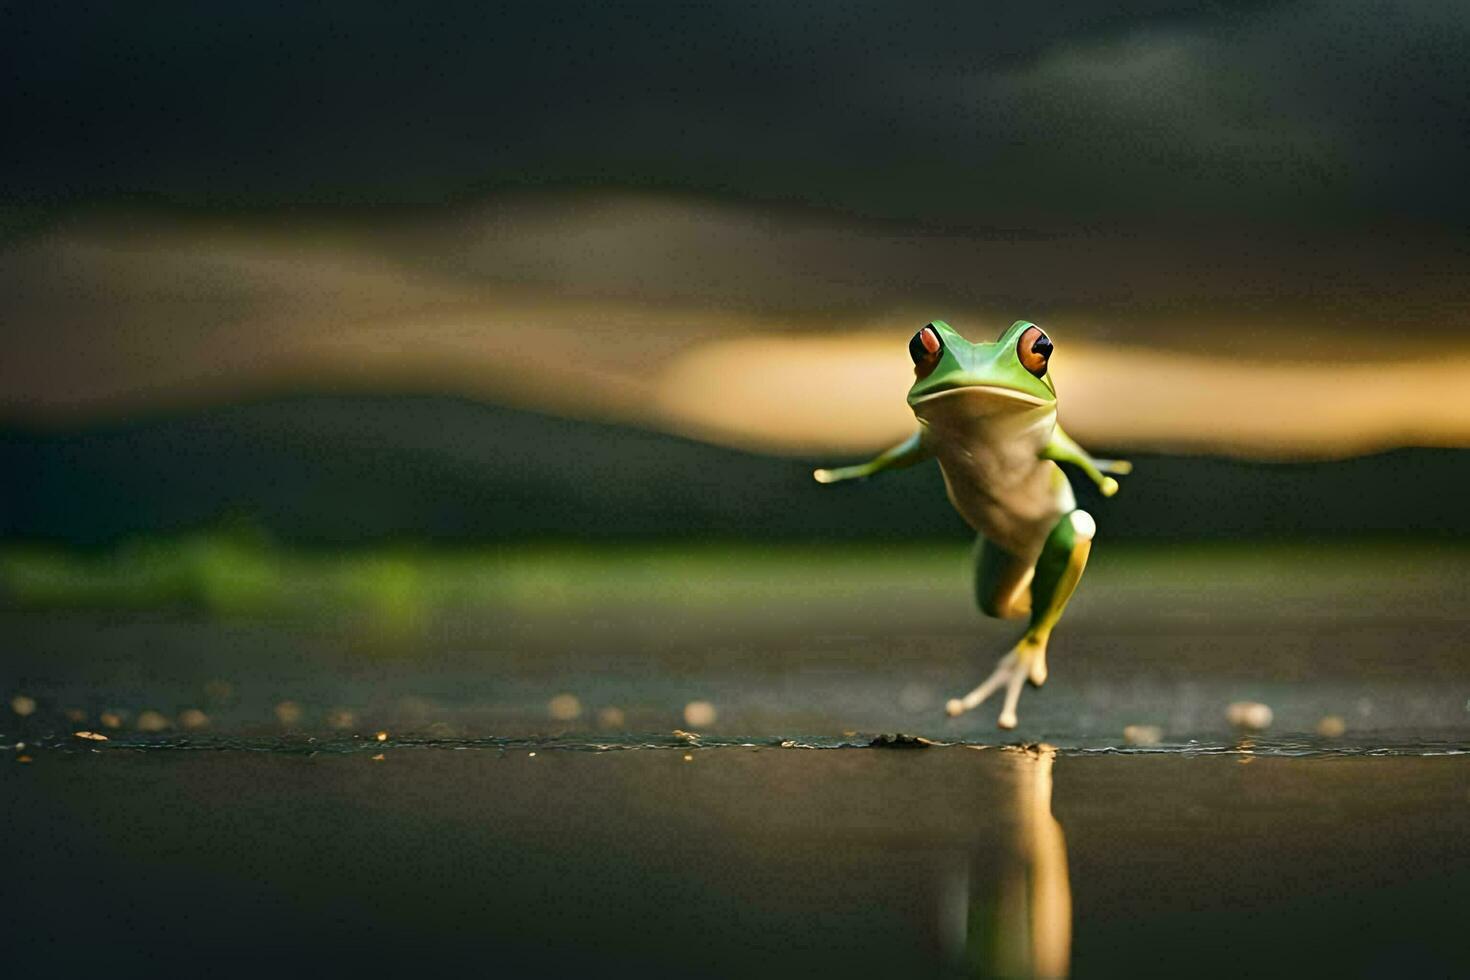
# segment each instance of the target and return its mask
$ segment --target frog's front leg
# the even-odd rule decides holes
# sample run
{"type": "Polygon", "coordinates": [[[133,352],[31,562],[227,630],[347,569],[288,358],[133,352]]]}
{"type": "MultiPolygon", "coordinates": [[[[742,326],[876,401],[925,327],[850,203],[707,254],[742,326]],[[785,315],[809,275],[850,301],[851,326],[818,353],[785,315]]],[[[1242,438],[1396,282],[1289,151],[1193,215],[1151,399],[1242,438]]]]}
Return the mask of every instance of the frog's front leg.
{"type": "Polygon", "coordinates": [[[1041,452],[1042,458],[1076,466],[1095,483],[1104,497],[1111,497],[1120,489],[1117,480],[1107,474],[1126,475],[1132,472],[1132,464],[1125,460],[1111,460],[1094,458],[1064,431],[1060,425],[1056,425],[1047,445],[1041,452]]]}
{"type": "Polygon", "coordinates": [[[812,472],[814,479],[820,483],[827,484],[868,477],[883,470],[909,467],[929,457],[929,450],[923,444],[921,431],[916,431],[913,435],[867,462],[846,467],[818,469],[812,472]]]}
{"type": "Polygon", "coordinates": [[[1038,687],[1046,678],[1046,654],[1049,637],[1084,572],[1096,524],[1086,511],[1076,510],[1064,516],[1051,531],[1027,583],[1025,571],[1008,554],[983,547],[977,565],[977,598],[983,613],[1002,618],[1025,610],[1028,590],[1030,619],[1027,629],[1014,648],[999,661],[991,676],[962,698],[950,699],[945,710],[954,717],[974,708],[1003,686],[1007,690],[998,726],[1007,730],[1017,725],[1016,709],[1023,684],[1029,677],[1038,687]]]}

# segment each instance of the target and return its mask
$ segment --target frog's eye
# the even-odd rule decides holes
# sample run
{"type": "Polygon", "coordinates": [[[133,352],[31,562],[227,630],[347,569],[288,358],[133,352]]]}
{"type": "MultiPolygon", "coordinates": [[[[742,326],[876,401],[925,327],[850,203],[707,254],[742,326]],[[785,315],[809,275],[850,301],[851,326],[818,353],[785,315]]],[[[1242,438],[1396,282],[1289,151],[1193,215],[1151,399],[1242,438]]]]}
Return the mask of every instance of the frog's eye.
{"type": "Polygon", "coordinates": [[[1018,341],[1017,354],[1019,361],[1028,372],[1039,378],[1043,377],[1047,372],[1049,359],[1054,349],[1053,343],[1041,328],[1033,325],[1023,331],[1018,341]]]}
{"type": "Polygon", "coordinates": [[[943,353],[943,341],[932,324],[928,324],[919,330],[909,341],[909,352],[914,363],[916,376],[922,379],[932,372],[937,365],[943,353]]]}

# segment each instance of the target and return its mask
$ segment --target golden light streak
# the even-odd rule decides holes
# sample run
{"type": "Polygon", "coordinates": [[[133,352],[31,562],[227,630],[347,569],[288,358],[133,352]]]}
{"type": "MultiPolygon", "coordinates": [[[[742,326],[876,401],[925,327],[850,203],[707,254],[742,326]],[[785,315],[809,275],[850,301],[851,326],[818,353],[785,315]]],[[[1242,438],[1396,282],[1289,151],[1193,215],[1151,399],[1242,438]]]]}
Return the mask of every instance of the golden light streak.
{"type": "MultiPolygon", "coordinates": [[[[1085,443],[1128,449],[1219,452],[1271,457],[1335,457],[1405,445],[1470,446],[1470,356],[1357,363],[1339,361],[1271,363],[1070,341],[1061,335],[1053,362],[1060,416],[1070,432],[1085,443]]],[[[705,344],[674,362],[661,376],[656,399],[666,426],[696,437],[749,449],[795,453],[868,453],[899,441],[914,429],[912,415],[903,400],[913,375],[897,331],[826,337],[751,336],[705,344]]]]}
{"type": "Polygon", "coordinates": [[[0,421],[49,427],[162,408],[217,403],[273,391],[444,392],[553,413],[650,426],[762,452],[859,455],[897,440],[913,427],[903,397],[912,375],[904,345],[916,325],[942,315],[966,336],[983,340],[1032,310],[1013,308],[1016,296],[1062,297],[1055,282],[1066,277],[1065,310],[1042,320],[1058,345],[1054,366],[1063,421],[1082,442],[1122,449],[1231,453],[1259,457],[1332,457],[1404,445],[1470,446],[1470,347],[1463,342],[1455,282],[1384,267],[1397,291],[1427,291],[1378,342],[1355,305],[1352,330],[1336,328],[1333,311],[1368,288],[1360,284],[1331,302],[1302,289],[1245,311],[1212,308],[1196,294],[1230,298],[1229,283],[1154,271],[1168,243],[974,239],[895,232],[745,209],[628,198],[600,204],[506,207],[405,225],[328,228],[193,222],[150,216],[77,222],[5,246],[0,267],[4,356],[0,361],[0,421]],[[1121,264],[1131,269],[1129,306],[1100,269],[1121,264]],[[1414,323],[1437,317],[1434,337],[1418,337],[1414,323]],[[1145,345],[1147,338],[1170,338],[1171,349],[1145,345]]]}

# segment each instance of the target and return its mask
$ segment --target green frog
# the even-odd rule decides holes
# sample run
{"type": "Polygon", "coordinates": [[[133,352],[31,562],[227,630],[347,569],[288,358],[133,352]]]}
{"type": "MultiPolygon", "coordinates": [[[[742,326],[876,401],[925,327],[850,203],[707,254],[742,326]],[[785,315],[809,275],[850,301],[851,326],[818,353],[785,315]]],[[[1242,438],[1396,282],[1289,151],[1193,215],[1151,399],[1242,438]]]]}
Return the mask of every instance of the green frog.
{"type": "Polygon", "coordinates": [[[1017,320],[993,343],[969,343],[942,320],[921,326],[908,343],[916,378],[906,397],[919,425],[914,435],[865,463],[813,472],[816,480],[824,484],[866,477],[884,470],[909,466],[932,457],[938,461],[952,505],[979,535],[975,553],[975,598],[982,613],[997,618],[1030,617],[1025,633],[981,684],[962,697],[949,700],[945,709],[953,717],[975,708],[1000,689],[1006,691],[998,727],[1014,729],[1022,686],[1028,680],[1038,688],[1047,678],[1047,643],[1084,571],[1096,529],[1092,516],[1078,508],[1070,482],[1057,463],[1070,463],[1092,480],[1106,497],[1120,488],[1115,476],[1131,472],[1130,462],[1093,458],[1058,425],[1056,392],[1048,370],[1055,346],[1044,330],[1029,321],[1017,320]]]}

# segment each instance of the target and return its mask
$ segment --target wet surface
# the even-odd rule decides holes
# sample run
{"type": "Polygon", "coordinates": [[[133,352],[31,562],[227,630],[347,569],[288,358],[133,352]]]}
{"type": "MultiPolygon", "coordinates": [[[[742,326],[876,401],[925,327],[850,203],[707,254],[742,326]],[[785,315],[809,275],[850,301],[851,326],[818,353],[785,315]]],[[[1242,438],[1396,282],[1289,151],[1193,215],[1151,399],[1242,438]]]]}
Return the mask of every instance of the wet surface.
{"type": "Polygon", "coordinates": [[[1355,565],[1341,549],[1324,556],[1100,559],[1052,643],[1052,680],[1022,697],[1020,729],[997,733],[991,705],[955,721],[942,716],[943,699],[973,683],[1013,637],[1014,627],[975,618],[960,578],[856,574],[684,578],[678,593],[551,582],[535,603],[397,612],[224,616],[180,609],[12,609],[1,614],[0,800],[9,970],[136,975],[183,968],[229,974],[465,970],[507,976],[1273,975],[1438,976],[1470,970],[1459,924],[1470,890],[1470,662],[1464,646],[1470,565],[1460,552],[1400,553],[1355,565]],[[1231,704],[1269,706],[1264,732],[1231,725],[1231,704]]]}
{"type": "Polygon", "coordinates": [[[0,766],[11,968],[126,975],[185,966],[217,973],[471,969],[491,975],[1012,975],[1069,968],[1077,975],[1290,973],[1441,976],[1470,967],[1459,931],[1470,837],[1470,759],[1053,754],[1043,749],[810,750],[744,746],[585,753],[508,746],[384,746],[380,752],[148,751],[108,744],[100,750],[48,751],[31,763],[0,766]]]}
{"type": "MultiPolygon", "coordinates": [[[[330,593],[293,612],[217,613],[182,608],[0,610],[0,694],[33,698],[37,710],[26,718],[0,714],[0,742],[101,727],[108,718],[132,732],[148,712],[154,732],[227,735],[338,734],[380,730],[436,738],[571,736],[586,739],[687,728],[730,739],[831,739],[845,732],[907,732],[943,741],[996,741],[994,701],[957,720],[944,717],[944,703],[979,682],[1020,633],[1018,625],[979,618],[970,604],[966,554],[960,549],[797,554],[724,563],[715,551],[691,560],[638,554],[579,568],[569,560],[533,562],[499,577],[481,601],[461,583],[477,570],[445,569],[443,587],[409,563],[388,577],[406,582],[377,605],[332,604],[330,593]],[[713,717],[685,718],[691,703],[709,704],[713,717]]],[[[1378,550],[1337,546],[1283,551],[1100,551],[1051,643],[1049,684],[1022,694],[1016,739],[1070,747],[1124,747],[1130,725],[1165,745],[1229,744],[1237,733],[1228,709],[1238,702],[1266,704],[1275,738],[1338,732],[1333,744],[1360,749],[1470,740],[1470,550],[1378,550]]]]}

